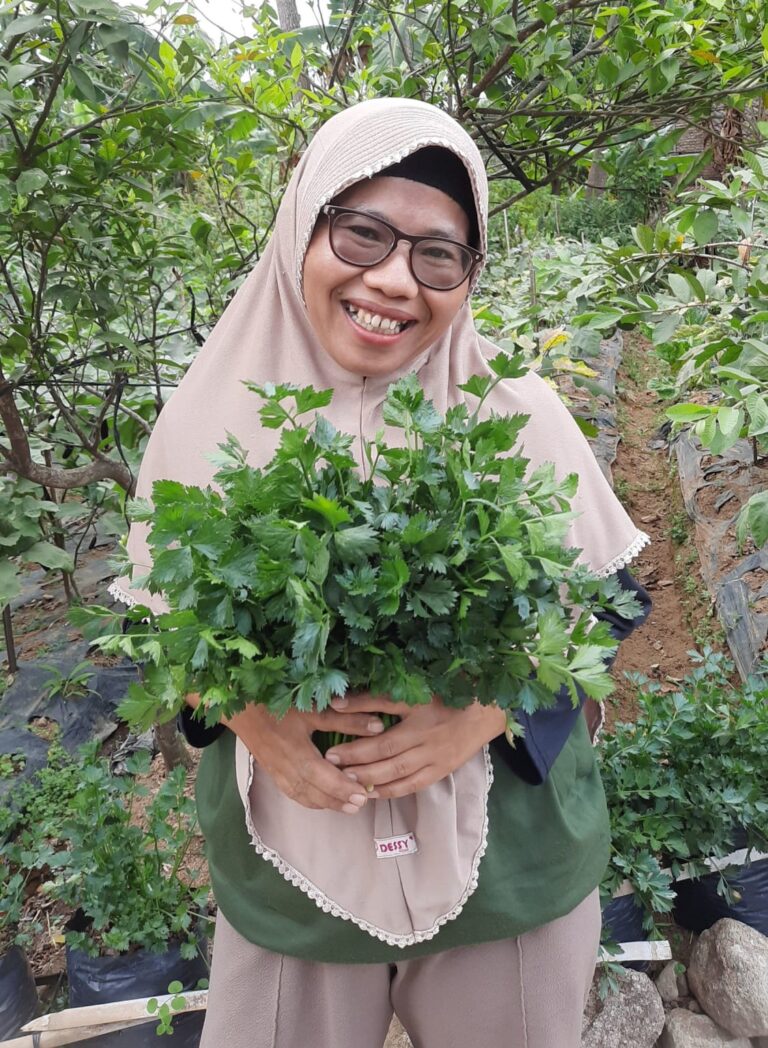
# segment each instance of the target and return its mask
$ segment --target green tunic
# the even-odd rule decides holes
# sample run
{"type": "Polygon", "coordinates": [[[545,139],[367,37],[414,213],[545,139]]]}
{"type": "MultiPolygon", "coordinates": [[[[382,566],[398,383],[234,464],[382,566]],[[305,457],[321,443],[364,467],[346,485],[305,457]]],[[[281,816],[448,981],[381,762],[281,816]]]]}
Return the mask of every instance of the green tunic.
{"type": "Polygon", "coordinates": [[[457,918],[445,924],[433,939],[404,948],[387,945],[350,922],[325,913],[254,850],[248,835],[235,777],[234,734],[226,732],[203,752],[197,780],[197,802],[215,896],[224,916],[244,938],[269,950],[319,962],[352,963],[390,963],[458,947],[516,936],[568,913],[599,884],[609,858],[609,823],[602,786],[583,717],[579,719],[544,785],[528,786],[498,756],[493,756],[494,779],[489,798],[489,833],[487,851],[480,864],[478,886],[457,918]]]}

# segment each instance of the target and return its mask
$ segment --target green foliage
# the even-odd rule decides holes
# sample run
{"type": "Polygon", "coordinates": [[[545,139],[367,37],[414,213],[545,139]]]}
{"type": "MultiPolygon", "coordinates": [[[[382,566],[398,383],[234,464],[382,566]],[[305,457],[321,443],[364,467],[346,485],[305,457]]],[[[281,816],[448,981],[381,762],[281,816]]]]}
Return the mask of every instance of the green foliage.
{"type": "Polygon", "coordinates": [[[147,771],[149,762],[147,754],[129,760],[129,777],[112,776],[107,761],[97,757],[95,745],[83,750],[78,785],[60,829],[66,845],[49,862],[53,877],[43,888],[51,898],[83,911],[89,927],[84,931],[67,931],[67,943],[92,955],[109,950],[124,952],[137,947],[162,953],[171,940],[181,941],[182,956],[194,956],[197,950],[197,929],[207,897],[207,888],[191,888],[180,877],[195,825],[194,802],[185,795],[185,772],[176,767],[142,809],[142,826],[137,820],[139,802],[150,795],[132,776],[147,771]]]}
{"type": "Polygon", "coordinates": [[[64,673],[54,666],[46,664],[44,668],[48,670],[49,678],[42,688],[42,693],[50,699],[59,696],[65,700],[84,696],[88,692],[90,679],[94,676],[93,665],[89,660],[84,660],[75,665],[68,673],[64,673]]]}
{"type": "MultiPolygon", "coordinates": [[[[654,228],[640,224],[633,233],[641,253],[629,248],[603,252],[609,278],[597,309],[574,322],[589,324],[595,316],[614,316],[618,308],[624,326],[641,325],[649,334],[658,353],[669,365],[675,383],[659,391],[682,401],[666,409],[676,430],[689,425],[704,447],[720,455],[741,439],[750,439],[755,460],[768,451],[768,252],[761,231],[768,220],[768,158],[746,153],[747,167],[735,170],[727,183],[708,181],[681,196],[681,204],[654,228]],[[694,390],[709,390],[708,403],[701,395],[693,401],[684,398],[694,390]]],[[[739,528],[743,540],[748,531],[760,546],[767,539],[761,492],[742,511],[739,528]]]]}
{"type": "Polygon", "coordinates": [[[49,540],[50,525],[46,523],[46,516],[57,511],[57,504],[41,497],[39,487],[24,479],[0,477],[0,502],[3,506],[3,512],[0,518],[0,611],[21,592],[20,571],[23,564],[37,564],[47,568],[71,572],[74,568],[72,556],[49,540]]]}
{"type": "MultiPolygon", "coordinates": [[[[11,943],[26,945],[40,929],[39,923],[24,917],[24,908],[30,877],[55,863],[57,850],[61,847],[64,821],[68,817],[70,804],[80,782],[80,769],[56,741],[50,744],[46,766],[36,773],[34,780],[15,784],[11,795],[12,807],[7,804],[0,806],[0,920],[0,948],[11,943]]],[[[12,774],[17,772],[22,759],[13,760],[12,774]]]]}
{"type": "MultiPolygon", "coordinates": [[[[319,414],[310,428],[299,417],[329,403],[330,393],[286,386],[255,388],[264,400],[260,413],[264,426],[283,429],[278,450],[263,471],[247,466],[245,451],[231,434],[217,458],[220,493],[165,480],[155,483],[150,504],[135,505],[132,518],[149,521],[153,566],[145,581],[150,592],[163,593],[172,610],[153,617],[141,605],[127,613],[133,624],[124,636],[114,624],[100,646],[144,663],[144,683],[133,687],[121,710],[128,719],[142,724],[175,714],[189,691],[201,693],[201,708],[213,722],[251,702],[264,702],[274,711],[322,709],[349,688],[389,694],[396,701],[421,704],[437,693],[449,705],[463,706],[475,700],[530,711],[549,704],[563,685],[576,703],[581,691],[600,699],[611,690],[603,659],[616,646],[604,624],[590,625],[590,609],[598,604],[620,605],[631,618],[633,603],[626,594],[574,564],[578,551],[563,548],[577,476],[556,481],[551,464],[526,474],[527,460],[513,450],[527,416],[478,418],[480,406],[499,380],[521,374],[521,360],[501,354],[490,363],[495,375],[471,378],[462,388],[479,400],[475,415],[461,404],[441,418],[412,375],[390,386],[383,410],[386,423],[401,434],[391,447],[380,434],[366,449],[368,477],[362,479],[350,450],[353,438],[338,432],[319,414]]],[[[94,608],[74,611],[76,623],[100,627],[100,612],[94,608]]]]}
{"type": "MultiPolygon", "coordinates": [[[[157,1035],[173,1035],[173,1017],[185,1010],[186,1000],[183,994],[183,984],[177,980],[169,983],[168,990],[169,998],[163,1001],[153,997],[147,1001],[146,1009],[148,1014],[157,1017],[159,1021],[155,1031],[157,1035]]],[[[208,980],[200,980],[196,989],[208,989],[208,980]]]]}
{"type": "MultiPolygon", "coordinates": [[[[739,828],[746,832],[749,846],[765,851],[768,841],[768,766],[765,757],[768,735],[768,685],[764,676],[752,676],[745,685],[732,685],[733,662],[707,648],[702,655],[691,653],[695,666],[676,691],[667,691],[659,684],[636,674],[631,677],[637,686],[641,712],[636,723],[617,724],[613,735],[606,736],[600,751],[601,769],[611,818],[612,858],[602,889],[610,895],[626,877],[646,910],[649,926],[652,912],[667,913],[672,903],[671,880],[685,869],[695,876],[710,872],[703,859],[724,856],[734,849],[734,834],[739,828]]],[[[727,892],[727,873],[721,880],[720,890],[727,892]]]]}

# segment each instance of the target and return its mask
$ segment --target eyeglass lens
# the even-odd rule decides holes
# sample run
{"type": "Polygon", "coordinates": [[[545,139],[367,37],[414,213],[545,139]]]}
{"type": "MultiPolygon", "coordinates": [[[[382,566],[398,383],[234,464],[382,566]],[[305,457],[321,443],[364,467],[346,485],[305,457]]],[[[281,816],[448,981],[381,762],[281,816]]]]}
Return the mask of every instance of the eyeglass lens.
{"type": "MultiPolygon", "coordinates": [[[[385,258],[394,244],[395,236],[388,227],[374,218],[357,214],[340,214],[335,216],[331,226],[332,247],[335,253],[344,260],[356,265],[372,266],[385,258]]],[[[436,239],[421,241],[412,247],[411,262],[414,275],[420,282],[437,289],[446,289],[457,287],[466,277],[471,269],[473,260],[469,251],[458,244],[436,239]]]]}

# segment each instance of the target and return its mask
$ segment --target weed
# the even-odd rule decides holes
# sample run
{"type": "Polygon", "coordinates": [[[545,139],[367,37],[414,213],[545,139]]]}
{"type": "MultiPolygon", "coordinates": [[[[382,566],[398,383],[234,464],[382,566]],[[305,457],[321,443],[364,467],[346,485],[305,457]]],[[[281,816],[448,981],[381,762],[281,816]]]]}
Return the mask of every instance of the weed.
{"type": "Polygon", "coordinates": [[[672,516],[668,532],[670,538],[675,545],[682,545],[687,542],[689,537],[690,519],[684,510],[678,510],[672,516]]]}
{"type": "Polygon", "coordinates": [[[59,669],[52,665],[47,665],[43,668],[48,670],[50,675],[47,683],[42,687],[42,694],[49,699],[59,696],[63,699],[82,697],[88,693],[90,680],[94,675],[93,667],[87,659],[77,664],[66,674],[62,673],[59,669]]]}
{"type": "Polygon", "coordinates": [[[0,779],[9,779],[16,775],[18,771],[22,770],[26,762],[26,758],[23,754],[7,753],[0,753],[0,779]]]}
{"type": "Polygon", "coordinates": [[[631,493],[630,485],[627,478],[618,476],[614,478],[614,492],[620,501],[625,504],[629,501],[631,493]]]}

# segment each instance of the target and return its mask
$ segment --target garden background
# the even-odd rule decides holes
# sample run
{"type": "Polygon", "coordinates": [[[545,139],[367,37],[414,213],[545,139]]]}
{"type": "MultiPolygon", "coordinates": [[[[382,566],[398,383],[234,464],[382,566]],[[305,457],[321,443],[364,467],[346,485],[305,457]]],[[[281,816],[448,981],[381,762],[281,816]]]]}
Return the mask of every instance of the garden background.
{"type": "MultiPolygon", "coordinates": [[[[199,347],[268,241],[282,191],[310,136],[327,117],[362,99],[395,94],[434,102],[459,119],[486,157],[491,184],[490,262],[472,304],[479,329],[553,382],[574,412],[630,512],[654,540],[634,568],[656,603],[650,622],[621,648],[601,753],[614,823],[614,856],[604,894],[632,886],[643,933],[669,939],[684,964],[688,934],[670,916],[680,878],[708,872],[706,862],[745,846],[768,852],[768,718],[763,658],[768,627],[768,472],[768,30],[763,0],[634,0],[613,6],[591,0],[332,1],[302,25],[294,2],[242,6],[242,34],[221,33],[190,3],[115,4],[109,0],[16,0],[0,6],[0,588],[4,644],[0,686],[0,948],[26,947],[46,1012],[67,1006],[64,947],[110,955],[182,941],[182,953],[197,957],[195,919],[206,903],[206,873],[189,800],[195,760],[169,723],[137,738],[114,711],[134,674],[123,658],[95,653],[68,616],[73,605],[105,603],[144,446],[154,423],[199,347]],[[101,930],[67,926],[78,906],[101,930]],[[155,878],[165,886],[158,900],[144,890],[155,878]]],[[[725,878],[718,897],[737,904],[725,878]]],[[[768,913],[752,924],[768,934],[768,913]]]]}

